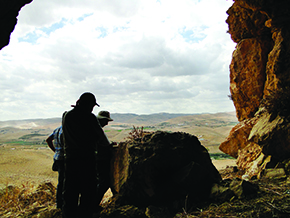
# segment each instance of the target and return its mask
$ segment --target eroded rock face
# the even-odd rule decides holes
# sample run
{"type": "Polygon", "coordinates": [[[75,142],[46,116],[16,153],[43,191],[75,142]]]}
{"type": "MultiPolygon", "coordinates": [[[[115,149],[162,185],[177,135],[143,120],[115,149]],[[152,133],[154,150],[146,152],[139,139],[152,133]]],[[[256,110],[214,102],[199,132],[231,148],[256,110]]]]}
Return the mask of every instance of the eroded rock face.
{"type": "Polygon", "coordinates": [[[265,68],[266,70],[267,57],[270,47],[270,43],[264,42],[256,38],[247,38],[249,39],[244,39],[239,42],[233,54],[232,61],[230,67],[230,88],[231,94],[236,110],[237,117],[240,122],[246,119],[252,118],[258,109],[260,102],[263,97],[264,88],[266,77],[265,68]]]}
{"type": "Polygon", "coordinates": [[[257,119],[247,119],[249,120],[244,120],[236,125],[230,132],[230,133],[226,140],[220,145],[219,149],[225,153],[235,158],[238,158],[239,152],[241,150],[246,147],[249,143],[248,137],[253,127],[257,121],[257,119]]]}
{"type": "Polygon", "coordinates": [[[205,147],[201,145],[197,137],[186,133],[171,133],[158,131],[153,133],[150,133],[143,137],[123,144],[116,152],[120,154],[124,154],[125,158],[120,157],[117,161],[113,160],[115,166],[113,167],[114,175],[119,175],[120,183],[115,180],[116,189],[118,192],[113,206],[132,205],[145,208],[151,206],[166,208],[173,213],[183,208],[185,201],[190,205],[195,202],[203,201],[209,198],[213,184],[221,182],[221,176],[213,164],[205,147]],[[126,156],[127,158],[128,167],[122,168],[121,173],[117,171],[121,168],[115,165],[126,165],[126,156]]]}
{"type": "Polygon", "coordinates": [[[289,120],[283,118],[278,115],[273,119],[271,118],[271,114],[263,113],[262,115],[254,126],[249,136],[249,140],[250,140],[260,145],[265,155],[269,155],[273,157],[278,160],[284,160],[290,158],[290,125],[289,120]]]}
{"type": "Polygon", "coordinates": [[[230,68],[230,89],[233,101],[236,108],[237,116],[240,122],[231,132],[228,138],[220,145],[220,149],[224,152],[234,157],[238,158],[237,165],[249,175],[253,175],[257,174],[267,166],[272,166],[290,157],[290,138],[289,140],[290,127],[288,123],[290,115],[289,103],[290,75],[290,64],[289,60],[290,56],[290,15],[289,2],[285,0],[279,1],[269,0],[236,0],[232,7],[227,11],[229,15],[227,21],[232,39],[238,44],[234,52],[230,68]],[[245,125],[245,123],[251,123],[251,125],[245,125]]]}

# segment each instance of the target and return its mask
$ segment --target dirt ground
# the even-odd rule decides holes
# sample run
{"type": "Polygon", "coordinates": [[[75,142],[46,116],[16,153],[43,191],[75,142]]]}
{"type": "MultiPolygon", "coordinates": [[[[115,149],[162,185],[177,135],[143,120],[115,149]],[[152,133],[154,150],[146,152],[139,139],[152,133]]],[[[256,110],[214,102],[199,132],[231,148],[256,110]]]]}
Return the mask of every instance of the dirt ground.
{"type": "Polygon", "coordinates": [[[212,162],[218,170],[220,170],[224,169],[228,166],[236,166],[236,160],[234,159],[224,159],[220,160],[212,160],[212,162]]]}
{"type": "Polygon", "coordinates": [[[43,147],[34,148],[30,147],[12,146],[0,146],[0,187],[5,186],[9,184],[14,185],[20,185],[28,183],[33,183],[38,184],[44,181],[50,181],[54,183],[52,184],[57,184],[57,172],[52,172],[51,168],[53,157],[53,152],[49,148],[43,147]]]}

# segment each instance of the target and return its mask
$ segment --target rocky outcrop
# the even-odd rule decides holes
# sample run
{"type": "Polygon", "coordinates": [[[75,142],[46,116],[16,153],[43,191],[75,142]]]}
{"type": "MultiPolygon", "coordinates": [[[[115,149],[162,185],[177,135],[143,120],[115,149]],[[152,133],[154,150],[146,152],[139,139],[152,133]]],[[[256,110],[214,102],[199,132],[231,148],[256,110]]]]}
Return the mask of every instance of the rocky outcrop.
{"type": "Polygon", "coordinates": [[[140,211],[134,210],[137,208],[152,213],[157,210],[158,211],[163,210],[162,214],[166,213],[173,214],[185,207],[185,204],[192,205],[209,199],[213,185],[221,182],[221,176],[213,164],[205,147],[201,145],[197,137],[186,133],[171,133],[158,131],[153,133],[148,133],[144,137],[135,139],[121,144],[119,148],[114,151],[113,162],[113,186],[117,193],[110,204],[105,210],[102,217],[114,217],[118,213],[124,212],[122,208],[127,208],[138,217],[144,217],[144,214],[138,215],[140,211]]]}
{"type": "Polygon", "coordinates": [[[246,119],[237,124],[230,132],[229,136],[227,138],[220,146],[220,150],[229,155],[235,158],[237,158],[240,150],[244,148],[250,143],[248,139],[248,137],[256,121],[255,119],[246,119]]]}
{"type": "Polygon", "coordinates": [[[23,6],[27,4],[32,2],[32,0],[2,0],[0,3],[0,28],[1,32],[0,37],[0,50],[4,47],[8,45],[10,40],[10,35],[14,29],[16,24],[17,24],[17,17],[20,10],[23,6]]]}
{"type": "Polygon", "coordinates": [[[232,40],[237,43],[230,66],[230,85],[231,97],[235,106],[237,118],[241,122],[235,127],[234,127],[225,142],[220,145],[220,149],[224,152],[236,158],[238,167],[243,170],[250,176],[256,175],[264,169],[268,167],[274,167],[290,157],[290,140],[289,136],[290,130],[289,122],[290,114],[290,96],[290,65],[289,61],[290,53],[290,23],[289,2],[285,0],[278,1],[270,0],[259,0],[255,1],[249,0],[236,0],[232,6],[227,12],[229,14],[227,21],[232,40]]]}

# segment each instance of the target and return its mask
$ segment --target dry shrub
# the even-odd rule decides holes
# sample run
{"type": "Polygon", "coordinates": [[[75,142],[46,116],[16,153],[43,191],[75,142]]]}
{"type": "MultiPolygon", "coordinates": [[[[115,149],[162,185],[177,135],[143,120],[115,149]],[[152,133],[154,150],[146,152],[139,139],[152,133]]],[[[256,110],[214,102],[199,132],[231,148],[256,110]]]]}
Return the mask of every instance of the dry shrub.
{"type": "Polygon", "coordinates": [[[133,126],[133,128],[131,132],[129,132],[129,136],[126,139],[130,141],[134,140],[141,139],[147,134],[149,133],[148,131],[144,131],[144,127],[143,126],[141,127],[137,127],[133,126]]]}
{"type": "Polygon", "coordinates": [[[49,182],[45,182],[37,186],[30,184],[24,184],[20,187],[12,186],[13,185],[8,185],[0,191],[0,206],[1,204],[0,213],[0,217],[43,217],[41,218],[50,217],[59,217],[60,211],[55,210],[55,197],[56,189],[53,184],[49,182]]]}

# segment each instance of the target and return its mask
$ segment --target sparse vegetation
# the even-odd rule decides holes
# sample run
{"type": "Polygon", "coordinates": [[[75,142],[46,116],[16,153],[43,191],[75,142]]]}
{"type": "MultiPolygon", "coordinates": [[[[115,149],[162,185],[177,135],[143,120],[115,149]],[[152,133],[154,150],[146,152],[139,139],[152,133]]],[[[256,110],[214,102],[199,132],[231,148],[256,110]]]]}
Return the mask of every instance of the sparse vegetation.
{"type": "Polygon", "coordinates": [[[8,185],[0,191],[0,216],[4,218],[5,217],[21,217],[28,218],[33,217],[50,218],[54,217],[55,218],[61,217],[60,210],[55,209],[55,188],[50,182],[46,182],[36,186],[29,184],[24,184],[19,187],[8,185]]]}
{"type": "Polygon", "coordinates": [[[27,146],[32,146],[36,144],[30,141],[26,141],[20,140],[22,141],[13,141],[5,142],[6,144],[13,145],[18,146],[16,145],[27,146]]]}
{"type": "Polygon", "coordinates": [[[41,136],[47,136],[43,134],[33,133],[35,134],[28,134],[20,137],[19,139],[26,140],[30,139],[34,137],[41,136]]]}
{"type": "MultiPolygon", "coordinates": [[[[236,198],[232,198],[230,201],[205,202],[198,205],[187,205],[182,212],[176,214],[174,218],[212,218],[216,217],[233,218],[244,218],[253,217],[270,218],[274,217],[283,218],[288,218],[290,215],[290,200],[289,179],[285,178],[281,178],[279,179],[273,179],[251,180],[251,183],[257,184],[259,187],[259,191],[257,197],[240,199],[236,198]]],[[[18,187],[8,185],[4,188],[0,190],[0,217],[7,218],[13,217],[34,218],[38,217],[45,218],[61,218],[61,211],[55,208],[55,187],[48,181],[37,186],[29,184],[24,184],[18,187]]],[[[230,167],[220,171],[223,179],[231,179],[242,176],[240,171],[233,172],[230,167]]]]}
{"type": "Polygon", "coordinates": [[[131,132],[129,132],[129,136],[125,139],[129,140],[133,140],[139,138],[143,138],[146,134],[150,133],[145,131],[144,130],[143,126],[141,127],[137,127],[133,126],[133,130],[132,128],[131,132]]]}
{"type": "Polygon", "coordinates": [[[227,159],[236,159],[232,157],[227,154],[223,153],[210,153],[211,160],[212,159],[216,160],[227,159]]]}
{"type": "MultiPolygon", "coordinates": [[[[259,186],[258,196],[251,198],[244,198],[240,199],[236,198],[232,198],[231,200],[223,202],[214,202],[206,204],[200,205],[197,207],[185,210],[184,212],[176,215],[175,218],[211,218],[215,217],[232,218],[271,218],[275,217],[280,218],[286,218],[290,217],[290,199],[289,180],[286,178],[282,178],[278,179],[263,179],[259,180],[255,179],[250,181],[250,182],[259,186]]],[[[228,168],[220,171],[221,174],[224,180],[225,179],[241,178],[241,171],[233,172],[232,168],[228,168]]]]}

